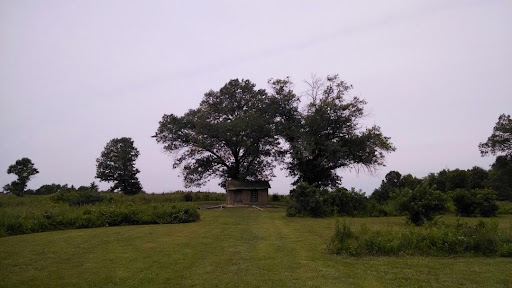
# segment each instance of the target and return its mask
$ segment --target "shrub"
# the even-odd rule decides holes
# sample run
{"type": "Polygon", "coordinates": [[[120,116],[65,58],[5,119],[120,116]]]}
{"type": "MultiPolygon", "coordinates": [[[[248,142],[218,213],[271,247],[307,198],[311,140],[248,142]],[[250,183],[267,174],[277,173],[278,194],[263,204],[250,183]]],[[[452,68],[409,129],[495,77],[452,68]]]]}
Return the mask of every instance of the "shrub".
{"type": "Polygon", "coordinates": [[[72,206],[79,206],[91,204],[103,201],[103,199],[100,194],[100,193],[94,190],[83,186],[78,189],[64,187],[56,193],[51,196],[51,200],[55,202],[64,202],[72,206]]]}
{"type": "Polygon", "coordinates": [[[353,231],[346,223],[340,224],[336,222],[335,230],[327,245],[328,251],[334,254],[353,256],[397,256],[401,255],[422,256],[443,256],[463,254],[472,254],[488,256],[497,256],[508,257],[512,256],[512,235],[499,233],[497,222],[485,222],[481,220],[476,224],[463,223],[459,221],[454,225],[435,224],[421,228],[408,227],[397,230],[371,230],[364,225],[357,231],[353,231]]]}
{"type": "Polygon", "coordinates": [[[287,207],[287,216],[293,217],[298,216],[323,217],[336,215],[349,216],[380,216],[387,215],[382,206],[373,199],[371,200],[366,197],[365,193],[361,191],[356,191],[353,187],[349,190],[342,187],[337,188],[331,191],[327,189],[318,187],[304,183],[299,183],[296,188],[290,191],[289,199],[289,203],[287,207]]]}
{"type": "Polygon", "coordinates": [[[286,211],[287,216],[300,216],[323,217],[332,215],[332,211],[328,205],[328,189],[319,188],[305,183],[299,183],[296,188],[290,191],[290,201],[286,211]]]}
{"type": "Polygon", "coordinates": [[[495,217],[497,212],[499,208],[496,202],[496,194],[494,191],[487,189],[477,189],[476,192],[476,198],[478,205],[478,211],[480,216],[485,217],[495,217]]]}
{"type": "Polygon", "coordinates": [[[54,184],[47,184],[43,185],[37,189],[36,189],[34,194],[39,195],[48,195],[56,193],[64,186],[57,184],[52,183],[54,184]]]}
{"type": "Polygon", "coordinates": [[[188,204],[159,204],[135,205],[128,202],[119,205],[115,205],[103,203],[99,203],[95,205],[73,207],[66,205],[58,205],[48,206],[43,209],[20,209],[0,210],[0,236],[14,235],[58,230],[101,227],[128,225],[153,224],[169,224],[193,222],[199,220],[200,216],[196,206],[188,204]]]}
{"type": "Polygon", "coordinates": [[[359,191],[356,191],[353,187],[350,191],[342,187],[336,189],[329,193],[330,203],[329,203],[333,210],[336,215],[349,216],[366,216],[368,211],[368,200],[363,192],[359,191]]]}
{"type": "Polygon", "coordinates": [[[477,215],[478,208],[477,201],[475,196],[474,190],[470,191],[459,189],[454,192],[453,196],[453,200],[456,210],[456,214],[460,216],[469,217],[477,215]]]}
{"type": "Polygon", "coordinates": [[[496,202],[496,196],[494,191],[487,189],[476,189],[471,191],[461,190],[456,190],[453,196],[453,201],[456,208],[456,214],[462,216],[470,217],[479,215],[483,217],[495,217],[499,208],[496,202]]]}
{"type": "Polygon", "coordinates": [[[407,201],[403,202],[402,210],[406,212],[408,220],[419,227],[428,221],[432,221],[436,215],[447,210],[447,200],[445,196],[438,191],[432,189],[426,185],[422,185],[413,190],[407,201]]]}
{"type": "Polygon", "coordinates": [[[195,199],[194,198],[191,192],[187,192],[189,193],[185,193],[183,196],[183,201],[187,202],[191,202],[195,199]]]}

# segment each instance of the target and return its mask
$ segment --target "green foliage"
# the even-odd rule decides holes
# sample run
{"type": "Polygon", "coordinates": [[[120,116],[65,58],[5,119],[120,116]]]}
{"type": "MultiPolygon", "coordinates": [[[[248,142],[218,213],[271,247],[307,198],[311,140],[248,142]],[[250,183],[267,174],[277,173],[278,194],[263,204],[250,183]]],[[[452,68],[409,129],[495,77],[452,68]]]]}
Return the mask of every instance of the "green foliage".
{"type": "Polygon", "coordinates": [[[190,191],[189,193],[185,193],[183,196],[183,201],[188,202],[192,202],[193,200],[193,195],[190,191]]]}
{"type": "Polygon", "coordinates": [[[4,186],[3,190],[8,193],[11,193],[18,196],[23,196],[28,182],[30,180],[31,176],[35,175],[39,173],[38,169],[37,169],[29,158],[24,157],[24,158],[18,160],[13,164],[8,167],[7,174],[15,174],[18,178],[14,181],[4,186]]]}
{"type": "Polygon", "coordinates": [[[453,195],[453,200],[456,210],[457,215],[461,216],[470,217],[474,216],[491,217],[495,217],[499,208],[496,202],[496,196],[494,191],[487,189],[475,189],[470,191],[464,190],[457,190],[453,195]]]}
{"type": "MultiPolygon", "coordinates": [[[[361,121],[365,114],[364,109],[365,101],[356,97],[349,99],[345,99],[352,86],[339,79],[338,75],[327,76],[326,80],[315,79],[310,83],[311,89],[309,93],[311,100],[306,106],[303,113],[299,107],[299,97],[293,96],[296,100],[291,102],[294,108],[289,110],[295,112],[288,128],[281,136],[288,142],[287,153],[291,156],[285,164],[290,175],[296,178],[294,184],[302,182],[321,187],[336,187],[341,183],[341,179],[336,173],[336,169],[348,167],[363,167],[367,169],[373,169],[384,164],[384,153],[395,151],[389,137],[384,137],[379,126],[374,126],[361,129],[361,121]]],[[[290,88],[291,83],[288,79],[270,83],[276,94],[295,95],[290,88]]]]}
{"type": "Polygon", "coordinates": [[[335,215],[346,216],[365,216],[368,214],[369,202],[364,192],[357,191],[352,187],[350,191],[342,187],[335,189],[329,193],[330,203],[335,215]]]}
{"type": "Polygon", "coordinates": [[[56,193],[63,187],[62,185],[51,183],[53,184],[47,184],[43,185],[37,189],[35,190],[34,194],[37,195],[48,195],[56,193]]]}
{"type": "Polygon", "coordinates": [[[446,191],[454,191],[458,189],[466,189],[468,186],[468,174],[466,170],[456,169],[454,170],[448,171],[448,173],[446,179],[446,191]]]}
{"type": "Polygon", "coordinates": [[[476,216],[478,211],[478,204],[476,199],[475,190],[469,191],[461,189],[455,191],[453,195],[453,201],[456,208],[456,214],[460,216],[469,217],[476,216]]]}
{"type": "Polygon", "coordinates": [[[511,158],[512,156],[512,119],[509,115],[501,114],[495,126],[491,135],[487,140],[487,141],[479,144],[479,148],[482,155],[483,156],[490,154],[495,155],[502,154],[511,158]]]}
{"type": "Polygon", "coordinates": [[[428,221],[432,221],[435,216],[447,210],[447,198],[440,192],[432,189],[426,185],[422,185],[412,191],[411,195],[408,200],[403,203],[402,210],[406,212],[408,220],[419,227],[428,221]]]}
{"type": "Polygon", "coordinates": [[[182,167],[185,185],[189,187],[194,186],[199,187],[212,178],[218,177],[224,180],[230,179],[237,180],[269,180],[273,175],[274,161],[282,156],[277,130],[287,110],[285,105],[288,100],[283,96],[270,95],[263,89],[255,89],[255,84],[248,80],[232,79],[217,91],[211,90],[205,94],[198,108],[190,110],[182,116],[171,115],[164,115],[154,136],[157,142],[164,145],[166,151],[177,155],[174,162],[174,167],[182,167]]]}
{"type": "Polygon", "coordinates": [[[496,203],[498,206],[499,207],[497,213],[498,215],[511,214],[512,214],[512,202],[510,201],[497,201],[496,203]]]}
{"type": "Polygon", "coordinates": [[[478,189],[472,191],[476,191],[476,201],[478,205],[478,212],[481,217],[495,217],[499,208],[496,202],[496,195],[494,191],[487,189],[478,189]]]}
{"type": "Polygon", "coordinates": [[[373,200],[369,200],[363,192],[357,191],[353,188],[349,190],[345,188],[341,187],[331,190],[310,185],[306,183],[299,183],[290,193],[290,199],[286,211],[288,216],[293,217],[298,216],[321,217],[326,217],[335,215],[346,216],[381,216],[386,215],[386,211],[382,211],[382,207],[373,200]]]}
{"type": "Polygon", "coordinates": [[[304,183],[299,183],[294,189],[290,191],[290,202],[287,207],[286,214],[291,217],[300,216],[323,217],[332,215],[332,210],[329,204],[329,191],[324,188],[320,188],[304,183]]]}
{"type": "Polygon", "coordinates": [[[480,167],[475,166],[471,169],[467,171],[467,178],[468,176],[467,183],[467,189],[471,190],[476,189],[482,189],[486,188],[486,184],[488,181],[489,176],[489,172],[486,170],[480,167]]]}
{"type": "Polygon", "coordinates": [[[122,193],[129,195],[133,195],[142,192],[142,187],[136,175],[140,172],[135,166],[135,162],[139,155],[139,150],[135,147],[132,139],[127,137],[122,138],[115,138],[109,141],[102,152],[100,157],[96,160],[97,166],[96,178],[100,179],[100,181],[113,182],[115,184],[111,187],[111,191],[121,190],[122,193]]]}
{"type": "Polygon", "coordinates": [[[109,198],[105,196],[102,197],[100,193],[93,188],[84,186],[77,188],[79,189],[69,188],[65,186],[56,193],[51,196],[50,199],[55,202],[63,202],[68,204],[71,206],[80,206],[87,205],[107,200],[109,198]]]}
{"type": "Polygon", "coordinates": [[[399,194],[398,191],[405,188],[410,190],[414,190],[414,189],[422,184],[422,180],[415,177],[410,174],[407,174],[403,176],[397,171],[391,171],[386,174],[384,181],[383,179],[380,186],[375,190],[370,197],[374,200],[380,203],[388,202],[393,194],[395,195],[399,194]]]}
{"type": "MultiPolygon", "coordinates": [[[[138,195],[130,197],[114,194],[110,197],[104,196],[111,201],[97,202],[91,205],[74,206],[63,204],[59,201],[48,201],[48,199],[56,200],[60,192],[49,197],[43,196],[35,196],[26,203],[19,203],[4,196],[0,199],[0,236],[5,236],[57,230],[129,225],[185,223],[197,221],[200,217],[196,205],[181,203],[171,203],[163,201],[165,197],[149,197],[137,199],[138,195]]],[[[67,191],[72,190],[78,194],[85,193],[68,187],[67,191]]],[[[75,203],[76,198],[71,198],[70,203],[75,203]]],[[[90,193],[105,194],[91,191],[90,193]]]]}
{"type": "Polygon", "coordinates": [[[493,164],[490,172],[489,173],[488,186],[493,190],[497,192],[497,196],[499,200],[505,200],[512,201],[512,157],[502,156],[498,156],[493,164]]]}
{"type": "Polygon", "coordinates": [[[497,222],[486,222],[481,220],[476,224],[463,223],[459,221],[454,225],[438,223],[422,228],[408,228],[381,230],[370,230],[366,225],[362,225],[358,231],[354,231],[344,222],[342,226],[337,220],[334,232],[326,246],[331,253],[358,257],[365,256],[399,256],[403,255],[420,256],[445,256],[467,254],[494,256],[511,257],[512,233],[499,233],[497,222]]]}

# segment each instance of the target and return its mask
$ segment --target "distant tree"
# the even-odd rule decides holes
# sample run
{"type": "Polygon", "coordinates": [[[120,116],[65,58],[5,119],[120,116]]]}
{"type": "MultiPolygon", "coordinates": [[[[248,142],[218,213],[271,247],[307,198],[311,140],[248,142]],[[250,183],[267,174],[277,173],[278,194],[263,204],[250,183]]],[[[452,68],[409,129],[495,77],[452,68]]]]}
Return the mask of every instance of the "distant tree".
{"type": "Polygon", "coordinates": [[[99,188],[97,184],[93,181],[89,186],[90,190],[94,191],[95,192],[99,192],[99,188]]]}
{"type": "Polygon", "coordinates": [[[37,189],[35,190],[35,194],[38,195],[48,195],[56,193],[64,186],[57,184],[52,183],[54,184],[47,184],[43,185],[37,189]]]}
{"type": "Polygon", "coordinates": [[[18,160],[13,164],[8,167],[7,174],[15,174],[18,178],[14,181],[9,184],[5,185],[3,188],[5,192],[14,194],[18,196],[23,196],[25,192],[27,184],[31,177],[39,173],[38,169],[37,169],[29,158],[24,157],[24,158],[18,160]]]}
{"type": "Polygon", "coordinates": [[[426,185],[421,185],[412,191],[410,198],[403,202],[402,210],[408,214],[408,220],[418,226],[425,224],[425,222],[432,221],[435,216],[447,210],[447,198],[439,191],[434,190],[426,185]]]}
{"type": "Polygon", "coordinates": [[[205,94],[198,108],[190,110],[182,116],[177,116],[173,114],[164,115],[154,136],[157,142],[164,145],[164,150],[175,154],[174,168],[181,167],[186,188],[193,186],[200,187],[211,179],[216,177],[222,180],[271,180],[276,160],[283,156],[278,134],[278,130],[283,130],[288,121],[284,121],[293,113],[288,110],[294,100],[284,93],[280,95],[270,95],[263,89],[255,89],[255,84],[248,80],[232,79],[217,91],[211,90],[205,94]]]}
{"type": "Polygon", "coordinates": [[[472,169],[468,170],[467,171],[467,178],[468,183],[467,184],[467,188],[470,190],[478,189],[482,189],[486,187],[486,184],[488,180],[489,175],[488,171],[480,167],[476,166],[475,165],[472,169]]]}
{"type": "Polygon", "coordinates": [[[400,188],[401,178],[402,180],[402,175],[397,171],[390,171],[385,175],[385,179],[383,180],[382,181],[380,186],[374,190],[371,196],[371,198],[377,201],[378,202],[384,202],[388,200],[392,191],[400,188]]]}
{"type": "Polygon", "coordinates": [[[446,177],[446,191],[454,191],[458,189],[467,189],[468,187],[468,174],[466,170],[456,169],[449,171],[446,177]]]}
{"type": "MultiPolygon", "coordinates": [[[[115,138],[109,141],[102,152],[100,157],[96,159],[97,165],[96,178],[106,182],[114,182],[114,184],[110,190],[113,191],[119,190],[125,194],[132,195],[141,192],[142,188],[137,176],[140,171],[135,166],[135,162],[139,155],[139,150],[135,147],[132,139],[127,137],[115,138]]],[[[92,184],[90,188],[94,188],[92,184]]]]}
{"type": "Polygon", "coordinates": [[[400,180],[399,185],[400,188],[409,188],[407,189],[413,190],[415,189],[422,184],[422,180],[410,174],[405,174],[407,175],[403,175],[400,180]]]}
{"type": "Polygon", "coordinates": [[[456,210],[456,214],[460,216],[470,217],[479,215],[483,217],[494,217],[499,207],[496,203],[496,194],[494,191],[487,189],[482,189],[466,190],[458,189],[453,195],[453,200],[456,210]]]}
{"type": "Polygon", "coordinates": [[[502,200],[512,200],[512,119],[510,115],[501,114],[493,130],[493,132],[487,141],[479,144],[479,147],[482,157],[490,154],[497,156],[489,174],[488,186],[496,191],[499,199],[502,200]]]}
{"type": "Polygon", "coordinates": [[[361,125],[361,120],[364,116],[364,106],[367,102],[359,98],[345,99],[352,86],[339,79],[338,75],[327,77],[325,81],[314,78],[309,84],[310,88],[308,94],[310,101],[301,112],[299,108],[299,99],[291,89],[292,84],[288,79],[270,81],[274,95],[286,95],[291,108],[286,110],[290,112],[285,131],[281,134],[288,144],[287,151],[290,156],[285,164],[289,174],[295,178],[294,184],[303,182],[321,187],[335,187],[341,184],[341,177],[337,175],[336,171],[341,168],[361,168],[371,170],[384,164],[384,153],[395,151],[389,137],[384,137],[379,126],[374,126],[363,129],[361,125]]]}
{"type": "Polygon", "coordinates": [[[479,149],[483,157],[489,154],[498,155],[503,154],[510,158],[512,157],[512,120],[510,115],[501,114],[495,126],[491,135],[487,140],[487,141],[479,144],[479,149]]]}
{"type": "Polygon", "coordinates": [[[492,189],[497,192],[497,198],[500,200],[505,200],[512,201],[512,158],[505,156],[498,156],[495,161],[492,165],[489,173],[488,186],[492,189]]]}

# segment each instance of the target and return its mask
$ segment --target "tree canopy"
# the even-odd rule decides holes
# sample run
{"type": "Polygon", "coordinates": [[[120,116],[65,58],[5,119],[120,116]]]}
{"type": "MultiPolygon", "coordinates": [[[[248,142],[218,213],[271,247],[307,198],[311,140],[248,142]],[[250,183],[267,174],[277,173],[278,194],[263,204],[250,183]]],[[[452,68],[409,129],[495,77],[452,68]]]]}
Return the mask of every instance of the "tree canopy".
{"type": "MultiPolygon", "coordinates": [[[[290,115],[286,131],[282,135],[288,144],[287,152],[290,156],[285,164],[289,174],[295,178],[294,184],[302,182],[323,187],[335,187],[341,183],[341,177],[337,175],[336,171],[341,168],[362,168],[371,170],[383,165],[386,152],[396,151],[389,138],[383,135],[379,126],[362,127],[361,120],[365,117],[364,108],[366,101],[355,97],[348,99],[347,95],[352,88],[352,86],[339,79],[338,75],[327,76],[325,80],[315,78],[309,84],[311,89],[307,93],[310,99],[303,110],[299,109],[299,97],[295,96],[295,101],[288,101],[288,111],[290,115]]],[[[291,89],[291,82],[287,79],[272,82],[275,93],[279,95],[295,95],[291,89]]]]}
{"type": "Polygon", "coordinates": [[[479,148],[482,155],[483,156],[490,154],[494,155],[498,155],[503,154],[512,159],[512,120],[510,115],[501,114],[495,126],[491,135],[487,140],[487,141],[479,144],[479,148]]]}
{"type": "Polygon", "coordinates": [[[345,94],[353,87],[340,80],[337,75],[328,77],[325,81],[316,81],[312,87],[311,100],[303,110],[300,106],[300,98],[293,90],[293,84],[289,78],[269,80],[270,92],[260,89],[255,89],[255,84],[247,80],[232,79],[218,91],[210,91],[206,93],[198,108],[190,110],[182,116],[172,114],[164,115],[154,136],[157,142],[163,144],[165,150],[175,154],[174,167],[182,167],[185,186],[200,186],[213,177],[236,180],[269,180],[273,175],[273,170],[277,161],[284,163],[290,175],[296,178],[295,184],[301,182],[326,187],[339,185],[342,179],[335,173],[338,168],[351,167],[372,169],[384,164],[384,153],[396,150],[388,137],[384,137],[378,126],[362,128],[360,122],[364,115],[364,106],[366,102],[356,97],[349,100],[345,99],[345,94]]]}
{"type": "Polygon", "coordinates": [[[114,184],[110,190],[113,191],[120,190],[125,194],[132,195],[141,192],[142,187],[136,175],[140,172],[135,166],[135,162],[139,155],[139,150],[135,147],[132,139],[127,137],[123,137],[121,138],[115,138],[109,141],[102,152],[100,157],[96,159],[97,167],[96,178],[106,182],[114,182],[114,184]]]}
{"type": "Polygon", "coordinates": [[[31,176],[35,175],[39,173],[38,169],[34,166],[33,162],[28,158],[24,157],[24,158],[18,160],[13,164],[8,167],[7,174],[15,174],[18,178],[14,181],[4,186],[4,191],[12,193],[19,196],[23,196],[28,182],[30,180],[31,176]]]}
{"type": "Polygon", "coordinates": [[[232,79],[217,91],[211,90],[205,94],[198,108],[189,110],[182,117],[172,114],[164,115],[154,136],[157,142],[163,144],[166,151],[174,154],[174,168],[181,167],[186,187],[201,186],[210,179],[217,177],[223,180],[271,180],[276,159],[282,157],[279,138],[276,132],[285,110],[282,105],[285,97],[280,98],[269,94],[263,89],[256,89],[254,84],[248,80],[232,79]]]}

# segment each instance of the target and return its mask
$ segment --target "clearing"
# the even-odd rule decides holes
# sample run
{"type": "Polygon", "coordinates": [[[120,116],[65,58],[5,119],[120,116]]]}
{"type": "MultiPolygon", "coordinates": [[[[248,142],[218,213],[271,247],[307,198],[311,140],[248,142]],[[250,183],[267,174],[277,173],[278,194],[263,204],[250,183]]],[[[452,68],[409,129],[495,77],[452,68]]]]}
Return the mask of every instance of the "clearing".
{"type": "MultiPolygon", "coordinates": [[[[202,219],[197,223],[158,225],[113,227],[49,232],[0,238],[0,287],[402,287],[512,287],[512,262],[511,258],[461,257],[446,258],[434,257],[392,257],[354,258],[331,255],[326,252],[324,247],[333,230],[335,219],[287,218],[283,209],[267,209],[263,211],[246,208],[232,208],[221,210],[201,210],[202,219]]],[[[365,223],[371,228],[404,226],[403,217],[378,218],[346,218],[347,222],[354,225],[365,223]]],[[[497,217],[502,229],[512,229],[512,215],[497,217]]],[[[454,221],[455,217],[445,216],[444,221],[454,221]]]]}

